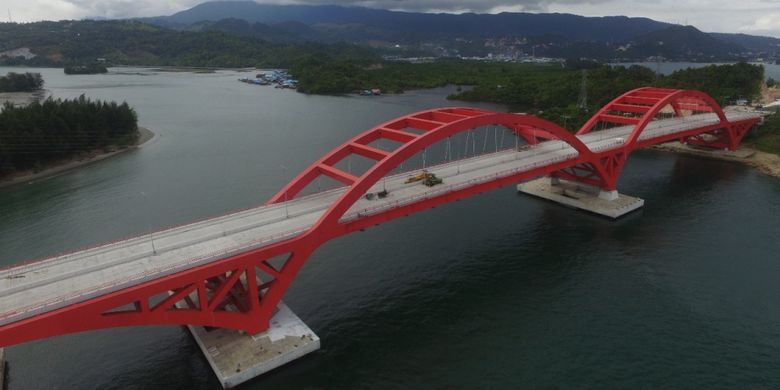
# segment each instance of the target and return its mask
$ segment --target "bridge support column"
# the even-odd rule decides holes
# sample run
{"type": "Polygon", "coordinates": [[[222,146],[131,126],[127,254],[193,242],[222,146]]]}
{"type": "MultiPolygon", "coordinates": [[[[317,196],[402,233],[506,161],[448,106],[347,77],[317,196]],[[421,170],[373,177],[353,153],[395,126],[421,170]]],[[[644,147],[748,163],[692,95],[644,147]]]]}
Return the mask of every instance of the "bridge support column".
{"type": "Polygon", "coordinates": [[[644,200],[619,193],[615,190],[607,191],[587,185],[558,178],[539,178],[522,183],[517,186],[519,192],[531,195],[567,206],[615,219],[641,208],[644,204],[644,200]]]}
{"type": "Polygon", "coordinates": [[[188,326],[197,343],[223,387],[229,389],[319,349],[320,345],[319,337],[283,303],[279,303],[268,330],[252,336],[236,330],[221,328],[208,329],[201,326],[188,326]]]}
{"type": "Polygon", "coordinates": [[[608,201],[613,201],[618,199],[620,195],[619,194],[617,190],[608,191],[601,189],[599,192],[598,197],[601,199],[608,201]]]}

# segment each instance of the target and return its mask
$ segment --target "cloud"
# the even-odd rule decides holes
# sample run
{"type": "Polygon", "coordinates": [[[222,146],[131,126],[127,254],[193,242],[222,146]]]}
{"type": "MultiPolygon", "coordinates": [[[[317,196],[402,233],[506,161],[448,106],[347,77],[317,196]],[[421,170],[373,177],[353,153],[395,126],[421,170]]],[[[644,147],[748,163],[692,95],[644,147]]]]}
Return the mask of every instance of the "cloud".
{"type": "MultiPolygon", "coordinates": [[[[545,11],[552,0],[546,0],[432,0],[343,0],[336,2],[342,5],[347,5],[396,10],[431,12],[477,12],[526,11],[545,11]]],[[[295,0],[291,1],[279,1],[283,3],[293,2],[301,4],[334,4],[332,0],[295,0]]],[[[558,3],[581,3],[586,2],[581,0],[559,0],[558,3]]],[[[609,0],[595,0],[602,3],[609,0]]],[[[268,3],[274,0],[261,2],[268,3]]]]}
{"type": "Polygon", "coordinates": [[[740,31],[752,33],[767,34],[775,33],[780,32],[780,13],[771,13],[759,17],[751,24],[745,25],[739,28],[740,31]]]}
{"type": "MultiPolygon", "coordinates": [[[[559,12],[593,16],[621,15],[652,18],[657,20],[681,24],[691,24],[704,31],[760,33],[765,35],[780,36],[780,17],[778,11],[777,0],[621,0],[257,0],[261,3],[272,4],[334,4],[411,11],[434,12],[559,12]]],[[[2,0],[0,11],[7,7],[16,21],[79,19],[88,17],[121,18],[168,15],[190,8],[206,0],[2,0]]]]}
{"type": "MultiPolygon", "coordinates": [[[[38,0],[4,0],[18,19],[23,21],[82,18],[87,17],[120,18],[167,15],[189,8],[206,0],[38,0]]],[[[562,5],[574,5],[586,3],[594,4],[607,2],[612,0],[410,0],[258,0],[257,2],[267,4],[333,4],[408,11],[431,12],[487,12],[491,13],[507,11],[518,12],[522,11],[537,12],[546,12],[551,4],[562,5]]]]}

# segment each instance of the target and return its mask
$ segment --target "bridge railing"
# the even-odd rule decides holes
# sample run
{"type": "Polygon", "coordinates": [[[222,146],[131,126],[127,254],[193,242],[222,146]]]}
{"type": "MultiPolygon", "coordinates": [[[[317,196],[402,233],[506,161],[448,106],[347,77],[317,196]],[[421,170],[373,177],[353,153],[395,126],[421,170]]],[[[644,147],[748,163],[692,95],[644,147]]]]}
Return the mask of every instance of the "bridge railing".
{"type": "Polygon", "coordinates": [[[22,307],[18,309],[0,313],[0,325],[19,320],[44,312],[54,310],[69,304],[79,302],[151,280],[189,269],[207,263],[224,258],[299,235],[310,228],[306,227],[282,232],[251,241],[244,244],[226,248],[199,256],[186,259],[182,261],[148,269],[142,272],[109,281],[102,284],[60,295],[35,304],[22,307]]]}
{"type": "Polygon", "coordinates": [[[458,183],[435,187],[432,190],[417,194],[411,195],[378,205],[348,212],[340,221],[343,222],[350,222],[358,219],[419,201],[432,198],[447,193],[463,189],[512,175],[518,173],[524,172],[574,158],[579,154],[572,148],[572,152],[555,156],[518,167],[508,169],[471,179],[467,181],[458,183]]]}
{"type": "MultiPolygon", "coordinates": [[[[139,241],[149,241],[150,230],[145,232],[95,244],[91,244],[50,255],[8,265],[0,266],[0,275],[12,276],[28,272],[53,262],[66,262],[70,260],[69,256],[89,251],[96,251],[95,255],[100,254],[99,250],[112,250],[117,249],[116,244],[125,242],[129,245],[135,244],[139,241]]],[[[231,211],[226,213],[210,216],[164,227],[158,230],[151,231],[156,239],[162,239],[167,234],[175,233],[184,228],[194,228],[199,224],[203,222],[229,218],[248,211],[255,210],[261,212],[273,209],[284,210],[284,204],[267,205],[262,204],[231,211]]],[[[321,191],[296,198],[296,200],[306,200],[313,197],[343,191],[344,187],[338,187],[321,191]]]]}

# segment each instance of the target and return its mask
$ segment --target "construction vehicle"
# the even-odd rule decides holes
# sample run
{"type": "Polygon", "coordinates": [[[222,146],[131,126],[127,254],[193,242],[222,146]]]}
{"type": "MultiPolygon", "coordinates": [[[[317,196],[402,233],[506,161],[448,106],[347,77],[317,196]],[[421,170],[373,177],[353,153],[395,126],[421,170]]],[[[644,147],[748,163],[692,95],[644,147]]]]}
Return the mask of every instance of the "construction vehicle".
{"type": "Polygon", "coordinates": [[[436,185],[441,184],[443,183],[443,179],[439,178],[434,174],[430,173],[426,173],[426,178],[423,180],[423,184],[429,187],[432,187],[436,185]]]}
{"type": "Polygon", "coordinates": [[[439,178],[434,174],[430,173],[426,170],[424,170],[417,175],[413,176],[409,176],[405,182],[406,183],[412,183],[420,181],[425,185],[431,187],[442,183],[444,181],[439,178]]]}
{"type": "Polygon", "coordinates": [[[428,174],[427,170],[423,170],[422,172],[417,175],[413,176],[409,176],[405,182],[407,184],[415,182],[424,180],[426,179],[428,174]]]}

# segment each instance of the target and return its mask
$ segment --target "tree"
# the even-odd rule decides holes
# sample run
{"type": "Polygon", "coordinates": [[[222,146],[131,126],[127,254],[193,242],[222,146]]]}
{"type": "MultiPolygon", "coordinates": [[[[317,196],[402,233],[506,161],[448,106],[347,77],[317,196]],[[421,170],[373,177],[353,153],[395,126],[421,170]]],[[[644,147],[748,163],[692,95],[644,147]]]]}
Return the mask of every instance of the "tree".
{"type": "Polygon", "coordinates": [[[33,92],[42,89],[44,82],[40,73],[29,73],[29,72],[22,74],[11,72],[4,76],[0,77],[0,92],[33,92]]]}
{"type": "Polygon", "coordinates": [[[48,99],[42,102],[36,102],[24,107],[17,107],[7,102],[0,113],[0,175],[8,174],[16,170],[33,169],[54,161],[69,158],[81,152],[115,146],[124,146],[134,143],[138,138],[137,116],[134,110],[124,103],[93,101],[83,96],[72,100],[48,99]]]}

